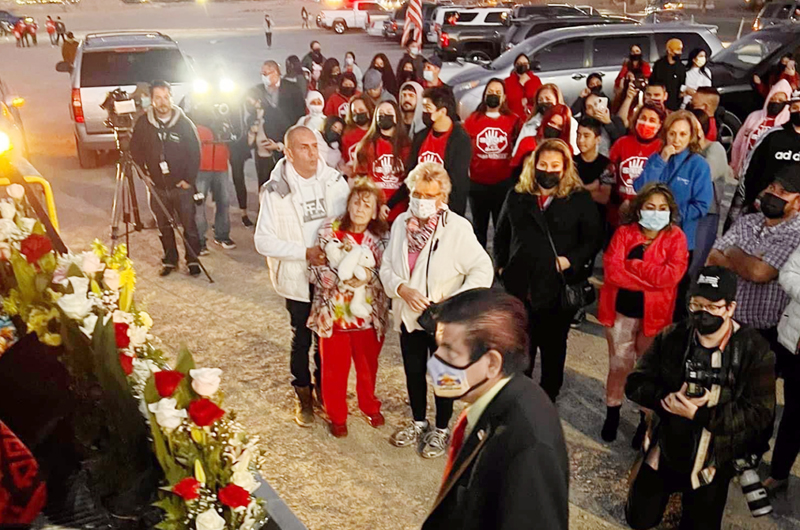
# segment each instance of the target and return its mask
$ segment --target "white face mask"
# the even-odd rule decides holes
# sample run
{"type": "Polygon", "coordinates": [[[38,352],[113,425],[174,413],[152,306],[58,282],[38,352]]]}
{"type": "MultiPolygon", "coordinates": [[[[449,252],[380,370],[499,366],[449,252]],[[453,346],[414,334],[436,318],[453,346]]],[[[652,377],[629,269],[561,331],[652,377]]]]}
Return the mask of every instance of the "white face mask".
{"type": "Polygon", "coordinates": [[[428,82],[432,82],[434,79],[434,74],[433,72],[429,70],[425,70],[424,72],[423,70],[423,76],[424,80],[428,82]]]}
{"type": "Polygon", "coordinates": [[[324,106],[322,105],[309,105],[308,108],[311,115],[319,115],[323,113],[324,106]]]}
{"type": "Polygon", "coordinates": [[[415,47],[410,47],[409,49],[409,53],[412,57],[416,57],[419,53],[419,49],[415,47]]]}
{"type": "Polygon", "coordinates": [[[646,229],[655,231],[659,231],[666,227],[670,223],[671,212],[669,211],[641,210],[639,224],[646,229]]]}
{"type": "Polygon", "coordinates": [[[474,389],[484,384],[488,379],[488,377],[484,378],[481,382],[475,385],[470,385],[467,376],[467,369],[476,363],[479,359],[470,363],[466,366],[462,367],[456,367],[444,361],[434,354],[427,362],[427,371],[432,380],[434,393],[438,397],[459,399],[474,389]]]}
{"type": "Polygon", "coordinates": [[[706,58],[704,57],[697,57],[695,60],[695,64],[700,68],[702,68],[706,63],[706,58]]]}
{"type": "Polygon", "coordinates": [[[437,213],[438,209],[436,203],[437,203],[436,199],[422,199],[411,197],[409,206],[412,214],[419,219],[428,219],[437,213]]]}
{"type": "Polygon", "coordinates": [[[351,57],[347,57],[345,60],[345,64],[348,65],[353,65],[354,63],[354,59],[351,57]]]}
{"type": "Polygon", "coordinates": [[[262,75],[261,77],[263,85],[267,88],[268,88],[272,87],[272,83],[269,77],[269,76],[262,75]]]}

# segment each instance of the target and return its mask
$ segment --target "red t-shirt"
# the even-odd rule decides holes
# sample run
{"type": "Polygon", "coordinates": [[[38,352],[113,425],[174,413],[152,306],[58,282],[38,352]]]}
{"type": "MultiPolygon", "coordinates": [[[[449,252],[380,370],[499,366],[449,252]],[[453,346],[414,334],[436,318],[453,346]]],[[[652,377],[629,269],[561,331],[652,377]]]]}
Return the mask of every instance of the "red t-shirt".
{"type": "Polygon", "coordinates": [[[717,140],[718,134],[718,129],[716,124],[716,120],[713,116],[709,118],[709,131],[706,137],[707,140],[712,142],[717,140]]]}
{"type": "Polygon", "coordinates": [[[515,114],[501,115],[496,118],[487,117],[484,113],[475,112],[465,121],[464,126],[472,141],[472,157],[470,165],[470,179],[476,183],[490,185],[505,181],[511,174],[511,166],[509,162],[519,128],[519,119],[515,114]]]}
{"type": "Polygon", "coordinates": [[[356,146],[366,134],[367,130],[356,127],[342,135],[341,150],[344,164],[349,163],[354,154],[356,146]]]}
{"type": "Polygon", "coordinates": [[[327,116],[338,116],[343,119],[346,119],[347,111],[348,99],[336,91],[329,97],[324,106],[323,113],[327,116]]]}
{"type": "Polygon", "coordinates": [[[661,149],[661,140],[655,139],[648,143],[641,143],[635,134],[628,134],[615,142],[610,151],[609,156],[612,172],[615,178],[615,182],[612,187],[612,199],[607,208],[609,222],[614,226],[619,226],[619,207],[622,202],[633,199],[637,194],[633,186],[634,181],[642,174],[647,158],[661,149]]]}
{"type": "Polygon", "coordinates": [[[453,130],[451,126],[451,129],[441,134],[437,134],[431,129],[426,137],[421,144],[418,155],[417,163],[434,162],[444,166],[445,152],[449,137],[453,130]]]}
{"type": "Polygon", "coordinates": [[[535,99],[536,93],[542,84],[541,79],[532,72],[528,72],[528,80],[523,86],[520,82],[520,77],[514,70],[509,77],[505,80],[506,97],[510,110],[521,117],[526,116],[525,110],[526,106],[522,102],[523,99],[527,99],[527,108],[532,109],[535,99]]]}
{"type": "MultiPolygon", "coordinates": [[[[400,159],[396,165],[391,142],[381,137],[377,141],[366,146],[366,157],[363,165],[356,164],[355,175],[368,175],[384,193],[384,200],[388,201],[403,184],[405,177],[404,162],[407,158],[410,151],[410,146],[401,149],[399,154],[400,159]]],[[[390,224],[401,213],[407,209],[408,201],[403,201],[395,206],[391,211],[388,218],[390,224]]]]}

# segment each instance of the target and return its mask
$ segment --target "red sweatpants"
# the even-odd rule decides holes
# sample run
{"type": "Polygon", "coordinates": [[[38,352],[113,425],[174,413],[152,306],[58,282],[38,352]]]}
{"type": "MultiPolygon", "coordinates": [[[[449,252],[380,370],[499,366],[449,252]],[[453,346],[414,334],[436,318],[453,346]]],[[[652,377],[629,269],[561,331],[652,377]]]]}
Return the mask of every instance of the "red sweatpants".
{"type": "Polygon", "coordinates": [[[346,424],[348,409],[346,398],[348,381],[352,357],[356,370],[356,387],[360,410],[368,416],[373,416],[380,412],[381,403],[375,396],[376,377],[378,366],[378,359],[384,339],[378,340],[374,328],[350,331],[334,330],[330,338],[319,338],[322,361],[323,399],[325,408],[331,422],[335,424],[346,424]]]}

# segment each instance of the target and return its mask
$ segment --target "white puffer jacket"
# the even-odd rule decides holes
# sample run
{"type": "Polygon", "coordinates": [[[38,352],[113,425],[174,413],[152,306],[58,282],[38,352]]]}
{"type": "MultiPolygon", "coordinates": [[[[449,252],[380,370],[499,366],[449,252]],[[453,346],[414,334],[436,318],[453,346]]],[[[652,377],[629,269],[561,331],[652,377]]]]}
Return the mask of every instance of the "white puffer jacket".
{"type": "MultiPolygon", "coordinates": [[[[310,302],[309,283],[309,273],[306,255],[307,246],[304,240],[303,219],[303,207],[300,194],[286,176],[286,158],[278,162],[270,177],[260,190],[260,208],[254,236],[255,249],[267,259],[271,281],[276,292],[285,298],[303,302],[310,302]]],[[[318,221],[320,227],[326,218],[340,216],[345,212],[349,190],[347,182],[340,172],[328,166],[320,159],[318,164],[317,175],[325,189],[326,216],[318,221]]]]}
{"type": "Polygon", "coordinates": [[[781,270],[779,276],[779,282],[791,300],[784,311],[778,326],[778,334],[779,342],[791,352],[796,354],[798,347],[798,342],[800,339],[800,248],[797,248],[792,254],[781,270]]]}
{"type": "Polygon", "coordinates": [[[412,310],[398,294],[398,288],[404,284],[415,289],[436,303],[448,298],[460,292],[475,288],[491,287],[494,275],[491,259],[476,238],[472,224],[466,219],[447,209],[443,214],[434,232],[419,254],[413,272],[409,272],[408,245],[406,231],[406,221],[411,214],[407,212],[400,214],[393,223],[390,238],[380,270],[380,278],[388,296],[393,299],[392,306],[395,330],[400,331],[402,323],[409,332],[422,329],[416,322],[421,313],[412,310]]]}

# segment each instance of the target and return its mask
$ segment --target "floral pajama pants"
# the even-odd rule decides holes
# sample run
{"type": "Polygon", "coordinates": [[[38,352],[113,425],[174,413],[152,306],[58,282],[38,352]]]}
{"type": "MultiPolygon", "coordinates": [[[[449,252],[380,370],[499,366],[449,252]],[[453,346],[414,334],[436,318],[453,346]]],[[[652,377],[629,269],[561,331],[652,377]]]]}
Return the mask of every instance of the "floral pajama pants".
{"type": "Polygon", "coordinates": [[[616,317],[613,327],[606,328],[606,335],[609,352],[609,369],[606,388],[606,404],[611,407],[621,406],[624,395],[624,389],[627,377],[632,372],[636,362],[644,353],[653,341],[655,337],[645,337],[643,331],[643,319],[630,318],[616,312],[616,317]]]}

